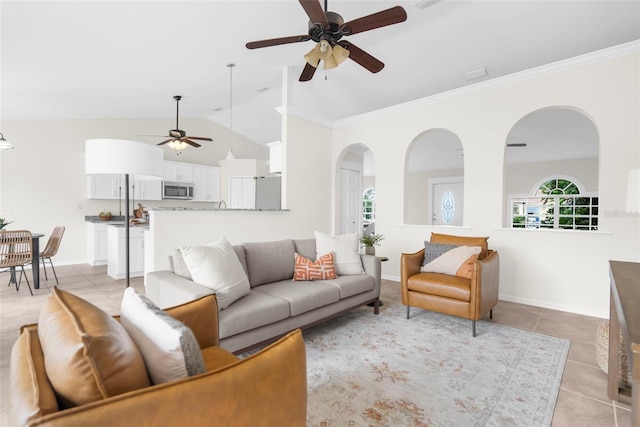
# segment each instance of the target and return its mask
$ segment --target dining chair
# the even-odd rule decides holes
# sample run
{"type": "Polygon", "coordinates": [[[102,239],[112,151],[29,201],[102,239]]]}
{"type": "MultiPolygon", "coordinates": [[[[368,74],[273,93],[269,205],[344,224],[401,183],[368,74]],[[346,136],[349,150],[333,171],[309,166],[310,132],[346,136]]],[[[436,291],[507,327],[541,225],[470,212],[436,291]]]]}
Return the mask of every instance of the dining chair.
{"type": "Polygon", "coordinates": [[[45,276],[45,280],[48,280],[46,268],[45,260],[49,260],[57,284],[59,284],[56,272],[52,262],[52,257],[56,255],[62,238],[65,230],[65,226],[56,226],[53,231],[47,243],[45,248],[39,255],[43,265],[45,276]]]}
{"type": "Polygon", "coordinates": [[[19,290],[23,275],[27,282],[31,295],[33,294],[28,278],[24,270],[24,266],[32,262],[32,235],[30,231],[24,230],[12,230],[0,231],[0,268],[11,268],[11,275],[9,285],[14,281],[16,285],[16,291],[20,291],[19,290]],[[15,267],[21,267],[20,279],[16,279],[15,267]]]}

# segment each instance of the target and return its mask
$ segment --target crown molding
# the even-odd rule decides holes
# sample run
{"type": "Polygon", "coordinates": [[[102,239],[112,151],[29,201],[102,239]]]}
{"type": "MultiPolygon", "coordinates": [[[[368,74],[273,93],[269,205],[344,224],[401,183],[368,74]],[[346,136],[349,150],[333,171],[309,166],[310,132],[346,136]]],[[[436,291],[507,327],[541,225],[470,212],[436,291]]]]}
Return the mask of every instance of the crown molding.
{"type": "Polygon", "coordinates": [[[309,121],[328,128],[334,128],[334,122],[327,120],[320,119],[312,114],[304,111],[300,109],[295,108],[290,105],[281,105],[274,108],[278,113],[282,115],[293,116],[309,121]]]}
{"type": "Polygon", "coordinates": [[[455,99],[490,90],[555,74],[569,70],[640,53],[640,39],[630,42],[540,66],[455,89],[393,106],[358,115],[332,122],[329,127],[336,128],[346,126],[380,117],[421,107],[455,99]]]}

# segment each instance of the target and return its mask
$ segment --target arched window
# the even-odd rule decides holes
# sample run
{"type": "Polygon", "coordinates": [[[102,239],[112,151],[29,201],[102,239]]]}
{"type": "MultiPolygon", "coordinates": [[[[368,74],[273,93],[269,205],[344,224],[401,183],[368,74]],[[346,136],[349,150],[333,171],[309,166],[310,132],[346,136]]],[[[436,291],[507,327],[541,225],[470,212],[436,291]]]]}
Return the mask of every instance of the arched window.
{"type": "Polygon", "coordinates": [[[375,221],[375,188],[369,188],[364,191],[362,200],[363,200],[362,205],[363,225],[365,226],[375,221]]]}
{"type": "Polygon", "coordinates": [[[598,230],[598,194],[586,194],[580,190],[580,186],[571,178],[560,178],[556,177],[546,179],[533,190],[531,197],[513,197],[512,202],[512,218],[511,222],[512,228],[535,228],[579,230],[598,230]]]}

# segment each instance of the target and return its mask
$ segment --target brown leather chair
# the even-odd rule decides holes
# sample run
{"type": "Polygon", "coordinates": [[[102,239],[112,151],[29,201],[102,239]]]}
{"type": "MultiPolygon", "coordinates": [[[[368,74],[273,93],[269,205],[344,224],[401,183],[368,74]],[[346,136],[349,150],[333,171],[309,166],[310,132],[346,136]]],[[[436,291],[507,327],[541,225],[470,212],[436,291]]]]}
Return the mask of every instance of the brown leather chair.
{"type": "Polygon", "coordinates": [[[307,401],[306,362],[304,342],[300,330],[292,332],[275,343],[248,357],[241,359],[219,347],[217,303],[213,294],[165,311],[191,328],[200,346],[207,372],[183,379],[142,388],[70,408],[62,408],[60,400],[48,379],[37,324],[24,326],[11,354],[10,377],[11,417],[14,425],[25,426],[202,426],[305,426],[307,401]]]}
{"type": "Polygon", "coordinates": [[[489,313],[492,318],[492,309],[498,303],[499,283],[499,257],[497,251],[488,249],[487,237],[466,237],[432,233],[429,242],[469,246],[480,246],[481,250],[478,260],[474,264],[470,279],[438,273],[420,271],[424,257],[425,248],[413,254],[403,253],[401,257],[401,277],[402,303],[407,306],[407,319],[409,319],[411,306],[456,316],[472,320],[472,335],[476,337],[476,321],[481,319],[489,313]]]}

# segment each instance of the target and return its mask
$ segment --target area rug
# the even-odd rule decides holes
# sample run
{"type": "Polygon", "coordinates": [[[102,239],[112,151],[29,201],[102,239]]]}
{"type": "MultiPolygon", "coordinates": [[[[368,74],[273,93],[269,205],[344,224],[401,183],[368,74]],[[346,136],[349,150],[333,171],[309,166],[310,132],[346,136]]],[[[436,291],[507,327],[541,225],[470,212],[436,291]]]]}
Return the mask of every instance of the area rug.
{"type": "Polygon", "coordinates": [[[406,320],[406,307],[395,301],[385,301],[384,310],[376,317],[371,309],[363,307],[305,331],[308,377],[308,426],[334,427],[346,426],[550,426],[570,341],[482,321],[477,324],[478,335],[472,338],[470,320],[412,308],[412,319],[406,320]]]}

